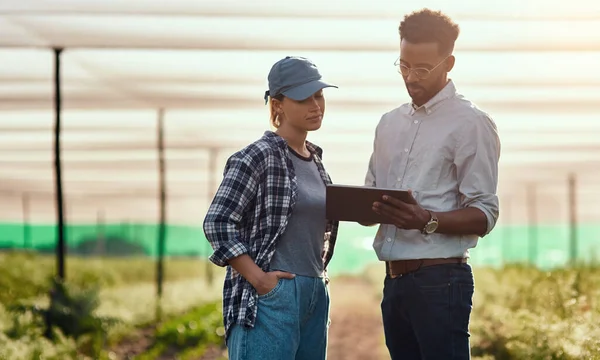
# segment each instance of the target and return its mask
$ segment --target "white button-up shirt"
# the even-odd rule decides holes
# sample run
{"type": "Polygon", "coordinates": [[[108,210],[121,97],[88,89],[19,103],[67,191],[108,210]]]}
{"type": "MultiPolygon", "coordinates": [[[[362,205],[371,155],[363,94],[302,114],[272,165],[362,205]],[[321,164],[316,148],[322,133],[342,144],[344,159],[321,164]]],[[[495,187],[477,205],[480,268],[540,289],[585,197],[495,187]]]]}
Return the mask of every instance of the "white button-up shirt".
{"type": "MultiPolygon", "coordinates": [[[[489,116],[456,92],[453,82],[449,81],[442,91],[421,107],[416,108],[411,104],[405,104],[383,115],[376,129],[373,152],[370,159],[365,185],[381,188],[411,189],[417,201],[423,208],[436,212],[444,212],[469,207],[479,208],[487,217],[487,234],[494,228],[499,214],[499,204],[497,195],[498,167],[500,152],[500,142],[495,123],[489,116]]],[[[419,230],[409,230],[399,229],[392,225],[382,224],[378,230],[373,246],[380,260],[387,261],[406,259],[469,257],[468,249],[476,246],[479,236],[470,234],[458,235],[433,234],[425,235],[419,230]]]]}

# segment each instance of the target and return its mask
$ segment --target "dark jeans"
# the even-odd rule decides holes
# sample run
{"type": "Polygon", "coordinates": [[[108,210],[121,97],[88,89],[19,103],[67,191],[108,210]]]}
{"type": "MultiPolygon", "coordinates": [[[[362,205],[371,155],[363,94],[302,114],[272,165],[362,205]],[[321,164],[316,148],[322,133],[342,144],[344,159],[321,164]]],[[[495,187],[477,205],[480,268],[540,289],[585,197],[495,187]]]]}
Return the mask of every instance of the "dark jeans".
{"type": "Polygon", "coordinates": [[[426,267],[393,279],[388,275],[385,280],[383,300],[381,304],[386,342],[392,360],[400,359],[405,360],[463,360],[470,359],[469,324],[474,288],[472,270],[469,264],[445,264],[426,267]]]}

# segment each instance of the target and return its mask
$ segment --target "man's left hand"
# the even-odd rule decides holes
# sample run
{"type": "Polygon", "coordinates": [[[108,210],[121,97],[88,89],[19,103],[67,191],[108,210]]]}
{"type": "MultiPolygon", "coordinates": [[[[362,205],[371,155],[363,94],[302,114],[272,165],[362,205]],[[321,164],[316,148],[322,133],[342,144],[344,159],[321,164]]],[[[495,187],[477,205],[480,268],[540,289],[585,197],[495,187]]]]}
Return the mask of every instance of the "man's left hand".
{"type": "Polygon", "coordinates": [[[401,229],[411,229],[422,230],[430,219],[431,217],[430,213],[419,205],[412,194],[412,191],[409,190],[409,202],[404,202],[386,195],[383,197],[382,202],[375,202],[373,205],[373,210],[377,213],[389,219],[390,223],[401,229]]]}

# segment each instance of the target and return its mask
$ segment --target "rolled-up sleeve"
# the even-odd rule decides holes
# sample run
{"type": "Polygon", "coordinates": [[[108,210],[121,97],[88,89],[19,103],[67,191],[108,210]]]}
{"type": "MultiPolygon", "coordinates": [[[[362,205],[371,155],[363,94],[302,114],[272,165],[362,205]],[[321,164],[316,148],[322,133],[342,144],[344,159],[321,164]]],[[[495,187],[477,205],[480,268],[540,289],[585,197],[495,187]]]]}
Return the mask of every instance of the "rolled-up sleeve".
{"type": "Polygon", "coordinates": [[[256,196],[264,164],[252,159],[252,157],[236,154],[229,158],[225,166],[224,177],[209,208],[203,223],[204,234],[214,250],[213,254],[209,257],[210,261],[219,266],[227,266],[229,260],[244,254],[248,253],[248,247],[247,240],[241,238],[238,228],[249,205],[256,196]]]}
{"type": "Polygon", "coordinates": [[[490,117],[479,115],[460,132],[462,136],[457,144],[455,159],[462,207],[473,207],[481,210],[487,218],[487,230],[482,236],[489,234],[495,226],[499,216],[499,202],[497,194],[498,178],[498,168],[501,146],[496,125],[490,117]]]}

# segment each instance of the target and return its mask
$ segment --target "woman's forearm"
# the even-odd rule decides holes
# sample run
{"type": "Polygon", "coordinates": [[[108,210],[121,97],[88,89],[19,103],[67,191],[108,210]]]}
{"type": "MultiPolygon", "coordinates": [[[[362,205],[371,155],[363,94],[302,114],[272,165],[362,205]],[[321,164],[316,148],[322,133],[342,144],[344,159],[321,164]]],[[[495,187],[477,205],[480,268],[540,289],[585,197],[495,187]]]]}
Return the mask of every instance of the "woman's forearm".
{"type": "Polygon", "coordinates": [[[247,280],[252,286],[256,288],[260,288],[260,284],[265,274],[265,273],[254,261],[247,253],[229,260],[229,264],[247,280]]]}

